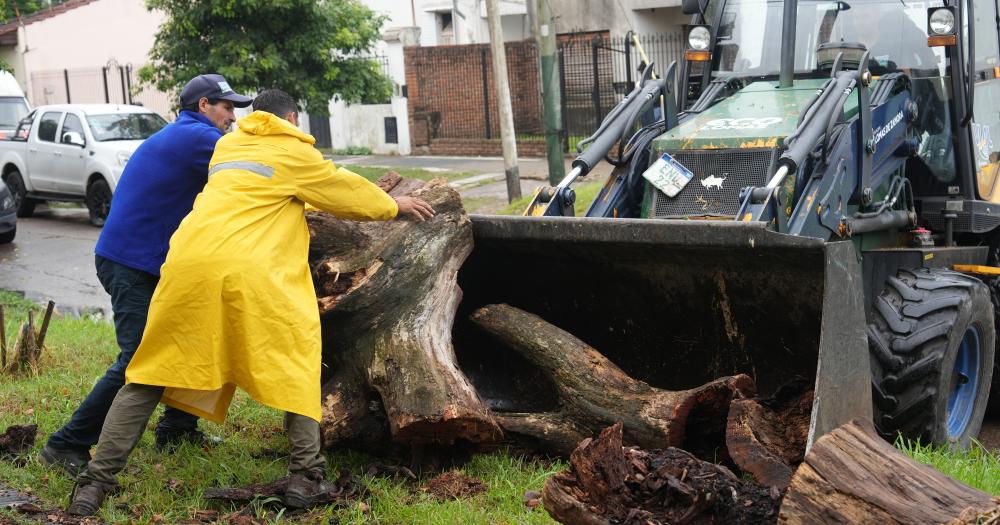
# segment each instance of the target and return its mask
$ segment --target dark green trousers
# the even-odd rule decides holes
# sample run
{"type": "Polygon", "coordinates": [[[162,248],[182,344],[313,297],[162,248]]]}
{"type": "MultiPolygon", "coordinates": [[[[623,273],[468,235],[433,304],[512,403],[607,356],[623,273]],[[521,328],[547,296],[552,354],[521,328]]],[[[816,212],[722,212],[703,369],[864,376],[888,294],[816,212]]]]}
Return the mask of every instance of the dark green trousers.
{"type": "MultiPolygon", "coordinates": [[[[117,485],[116,475],[124,469],[128,457],[138,442],[165,389],[164,387],[135,384],[127,384],[119,390],[110,408],[100,435],[95,455],[78,479],[80,485],[95,483],[111,488],[117,485]]],[[[293,474],[321,473],[325,467],[325,458],[321,452],[321,438],[319,424],[314,420],[298,414],[286,413],[285,428],[291,443],[291,453],[289,471],[293,474]]]]}

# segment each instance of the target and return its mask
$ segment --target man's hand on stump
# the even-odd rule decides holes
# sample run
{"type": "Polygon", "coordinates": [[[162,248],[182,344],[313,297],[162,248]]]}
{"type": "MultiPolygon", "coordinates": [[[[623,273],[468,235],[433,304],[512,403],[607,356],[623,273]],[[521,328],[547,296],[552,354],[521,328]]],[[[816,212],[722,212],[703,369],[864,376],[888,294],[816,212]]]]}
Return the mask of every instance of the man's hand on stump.
{"type": "Polygon", "coordinates": [[[417,222],[422,222],[434,216],[436,212],[428,203],[418,198],[406,196],[394,197],[398,207],[398,216],[407,215],[417,222]]]}

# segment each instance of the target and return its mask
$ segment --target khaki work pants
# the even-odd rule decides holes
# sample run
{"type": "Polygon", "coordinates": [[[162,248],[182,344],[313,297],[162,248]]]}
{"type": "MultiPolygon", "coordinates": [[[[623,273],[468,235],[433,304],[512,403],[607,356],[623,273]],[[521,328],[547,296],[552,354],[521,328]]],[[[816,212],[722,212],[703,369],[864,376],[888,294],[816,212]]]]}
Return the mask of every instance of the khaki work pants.
{"type": "MultiPolygon", "coordinates": [[[[117,485],[116,475],[125,467],[128,457],[140,439],[143,432],[164,391],[164,387],[135,384],[127,384],[119,390],[109,411],[99,438],[95,455],[78,479],[78,484],[83,485],[95,483],[111,489],[117,485]]],[[[285,428],[291,443],[290,474],[321,474],[325,466],[325,458],[321,452],[321,438],[319,425],[315,420],[298,414],[286,413],[285,428]]]]}

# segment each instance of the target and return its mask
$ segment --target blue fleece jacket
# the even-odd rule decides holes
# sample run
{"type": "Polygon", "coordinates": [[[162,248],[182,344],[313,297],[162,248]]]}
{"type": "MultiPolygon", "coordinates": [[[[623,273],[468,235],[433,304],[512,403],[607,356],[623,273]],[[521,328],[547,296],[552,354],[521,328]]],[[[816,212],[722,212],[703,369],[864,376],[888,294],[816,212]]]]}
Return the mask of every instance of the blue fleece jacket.
{"type": "Polygon", "coordinates": [[[168,250],[170,239],[184,217],[191,211],[195,198],[203,189],[207,181],[208,166],[218,140],[223,134],[203,115],[186,110],[181,112],[177,120],[147,139],[131,156],[116,187],[109,213],[95,249],[96,254],[124,265],[158,276],[168,250]]]}

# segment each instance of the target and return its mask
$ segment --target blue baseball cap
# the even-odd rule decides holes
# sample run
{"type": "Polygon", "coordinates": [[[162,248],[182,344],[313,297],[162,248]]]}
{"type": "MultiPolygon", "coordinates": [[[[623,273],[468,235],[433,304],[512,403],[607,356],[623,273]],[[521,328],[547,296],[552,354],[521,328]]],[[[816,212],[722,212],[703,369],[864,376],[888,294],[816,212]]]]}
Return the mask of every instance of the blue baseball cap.
{"type": "Polygon", "coordinates": [[[222,75],[216,74],[202,74],[189,81],[182,90],[180,97],[182,107],[189,106],[197,103],[203,97],[211,99],[227,100],[233,102],[234,106],[242,108],[248,106],[253,102],[253,98],[235,93],[222,75]]]}

